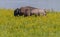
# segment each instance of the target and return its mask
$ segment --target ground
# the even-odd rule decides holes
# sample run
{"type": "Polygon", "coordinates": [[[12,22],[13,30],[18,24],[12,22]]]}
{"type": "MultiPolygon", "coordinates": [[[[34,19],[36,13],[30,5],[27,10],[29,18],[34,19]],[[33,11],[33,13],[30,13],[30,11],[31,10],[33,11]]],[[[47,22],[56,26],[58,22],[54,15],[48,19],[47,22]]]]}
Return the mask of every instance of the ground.
{"type": "Polygon", "coordinates": [[[58,12],[48,12],[46,16],[41,16],[35,17],[34,15],[32,16],[25,17],[21,16],[17,17],[14,17],[13,12],[13,10],[7,9],[9,10],[4,9],[0,9],[0,37],[60,37],[60,13],[58,12]]]}

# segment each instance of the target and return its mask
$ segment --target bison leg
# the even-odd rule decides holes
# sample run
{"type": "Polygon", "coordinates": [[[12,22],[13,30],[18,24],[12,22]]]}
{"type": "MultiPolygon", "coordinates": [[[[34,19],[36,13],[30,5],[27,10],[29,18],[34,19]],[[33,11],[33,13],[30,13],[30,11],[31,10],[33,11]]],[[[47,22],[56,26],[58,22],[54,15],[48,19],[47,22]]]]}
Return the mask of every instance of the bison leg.
{"type": "Polygon", "coordinates": [[[40,13],[38,13],[38,16],[40,16],[40,13]]]}
{"type": "Polygon", "coordinates": [[[35,13],[35,17],[39,16],[37,15],[39,14],[35,13]]]}
{"type": "Polygon", "coordinates": [[[43,13],[43,16],[46,16],[46,13],[43,13]]]}
{"type": "Polygon", "coordinates": [[[27,17],[28,16],[26,11],[24,14],[24,17],[27,17]]]}
{"type": "Polygon", "coordinates": [[[32,14],[28,13],[27,16],[30,16],[32,14]]]}

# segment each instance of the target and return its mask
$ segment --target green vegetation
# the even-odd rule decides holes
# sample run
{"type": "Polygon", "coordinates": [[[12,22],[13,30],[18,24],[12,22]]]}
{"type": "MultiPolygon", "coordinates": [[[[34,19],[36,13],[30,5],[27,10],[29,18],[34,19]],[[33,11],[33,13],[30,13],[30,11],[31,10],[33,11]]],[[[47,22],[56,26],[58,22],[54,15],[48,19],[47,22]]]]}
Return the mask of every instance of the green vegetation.
{"type": "Polygon", "coordinates": [[[21,16],[17,17],[14,17],[13,12],[13,10],[0,9],[0,37],[60,37],[60,13],[59,12],[55,12],[47,13],[47,16],[42,16],[34,17],[34,15],[32,16],[25,17],[21,16]]]}

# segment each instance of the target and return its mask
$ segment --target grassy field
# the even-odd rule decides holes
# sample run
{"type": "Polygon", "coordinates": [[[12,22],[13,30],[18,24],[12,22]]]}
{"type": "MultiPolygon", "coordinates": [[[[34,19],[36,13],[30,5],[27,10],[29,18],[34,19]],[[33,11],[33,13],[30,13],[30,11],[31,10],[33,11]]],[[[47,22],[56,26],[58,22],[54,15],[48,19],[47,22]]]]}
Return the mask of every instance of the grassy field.
{"type": "Polygon", "coordinates": [[[4,9],[0,9],[0,37],[60,37],[60,13],[58,11],[57,13],[55,12],[47,13],[47,16],[40,16],[36,17],[32,16],[26,17],[21,16],[17,17],[14,17],[13,12],[13,10],[7,9],[9,10],[4,9]]]}

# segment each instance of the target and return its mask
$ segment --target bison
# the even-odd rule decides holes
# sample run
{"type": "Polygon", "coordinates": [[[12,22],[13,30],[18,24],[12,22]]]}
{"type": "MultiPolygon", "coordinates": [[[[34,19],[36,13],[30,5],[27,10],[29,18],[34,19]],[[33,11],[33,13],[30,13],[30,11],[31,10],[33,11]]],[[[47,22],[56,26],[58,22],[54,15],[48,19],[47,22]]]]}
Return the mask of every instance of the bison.
{"type": "Polygon", "coordinates": [[[46,10],[44,9],[40,9],[33,7],[27,6],[25,7],[21,7],[19,10],[18,8],[14,10],[14,16],[19,16],[17,15],[21,16],[23,15],[26,16],[32,16],[30,15],[40,16],[42,13],[42,15],[46,15],[46,10]]]}

